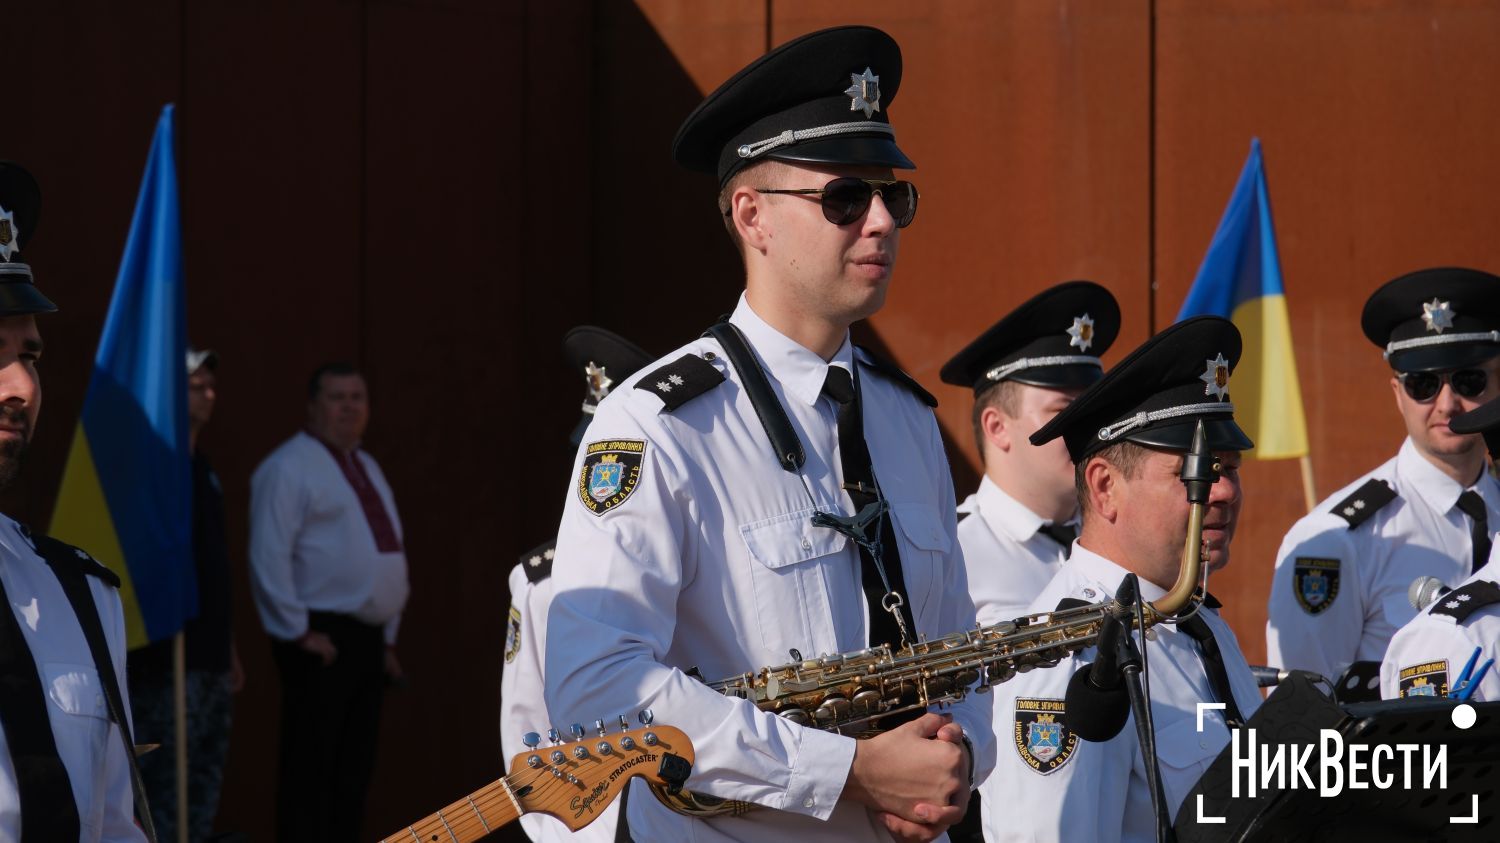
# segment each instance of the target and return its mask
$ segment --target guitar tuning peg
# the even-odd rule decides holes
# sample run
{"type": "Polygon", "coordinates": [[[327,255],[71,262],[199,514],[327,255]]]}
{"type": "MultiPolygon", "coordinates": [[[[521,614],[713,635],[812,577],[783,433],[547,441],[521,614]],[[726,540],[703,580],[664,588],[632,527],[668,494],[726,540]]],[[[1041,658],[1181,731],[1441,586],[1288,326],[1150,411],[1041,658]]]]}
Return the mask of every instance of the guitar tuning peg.
{"type": "Polygon", "coordinates": [[[597,719],[595,722],[595,726],[596,732],[599,737],[605,737],[607,734],[607,730],[605,726],[605,721],[601,719],[597,719]]]}
{"type": "Polygon", "coordinates": [[[554,745],[561,743],[561,737],[559,732],[555,727],[548,729],[547,737],[551,744],[554,745]]]}
{"type": "Polygon", "coordinates": [[[523,743],[527,748],[534,749],[539,745],[541,738],[539,734],[535,732],[528,732],[523,735],[523,743]]]}
{"type": "Polygon", "coordinates": [[[585,731],[581,724],[575,723],[570,726],[570,731],[575,741],[581,740],[585,733],[585,731]]]}
{"type": "Polygon", "coordinates": [[[648,727],[654,722],[654,714],[650,708],[645,708],[639,712],[638,717],[641,724],[648,727]]]}
{"type": "Polygon", "coordinates": [[[624,732],[628,732],[629,728],[629,722],[627,717],[623,714],[619,716],[620,731],[624,732]]]}

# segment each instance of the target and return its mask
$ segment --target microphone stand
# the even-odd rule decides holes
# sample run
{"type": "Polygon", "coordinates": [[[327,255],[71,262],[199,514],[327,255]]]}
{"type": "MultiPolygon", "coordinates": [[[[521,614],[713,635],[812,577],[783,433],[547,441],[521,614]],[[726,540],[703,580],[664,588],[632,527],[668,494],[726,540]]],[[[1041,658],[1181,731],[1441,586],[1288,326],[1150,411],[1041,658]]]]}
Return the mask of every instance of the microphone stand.
{"type": "MultiPolygon", "coordinates": [[[[1154,722],[1150,705],[1149,679],[1146,672],[1148,661],[1144,653],[1144,645],[1138,647],[1132,634],[1128,630],[1119,640],[1119,663],[1133,715],[1146,776],[1146,782],[1151,794],[1158,843],[1175,843],[1175,837],[1167,811],[1155,741],[1154,722]]],[[[1143,609],[1135,574],[1129,574],[1121,592],[1128,588],[1134,596],[1133,606],[1139,630],[1145,628],[1142,621],[1143,609]]]]}

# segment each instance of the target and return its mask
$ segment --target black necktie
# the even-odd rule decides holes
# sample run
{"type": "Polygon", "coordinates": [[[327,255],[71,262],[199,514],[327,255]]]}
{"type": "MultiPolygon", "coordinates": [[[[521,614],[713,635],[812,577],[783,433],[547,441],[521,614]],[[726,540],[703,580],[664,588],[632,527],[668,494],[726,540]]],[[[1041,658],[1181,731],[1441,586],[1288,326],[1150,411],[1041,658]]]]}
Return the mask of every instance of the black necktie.
{"type": "Polygon", "coordinates": [[[1473,554],[1470,572],[1476,571],[1487,563],[1491,545],[1491,541],[1488,528],[1487,511],[1481,495],[1472,490],[1466,490],[1458,497],[1457,507],[1471,519],[1470,529],[1473,554]]]}
{"type": "Polygon", "coordinates": [[[1206,669],[1207,677],[1217,701],[1225,704],[1225,719],[1231,727],[1243,726],[1245,722],[1234,698],[1222,654],[1210,628],[1201,615],[1195,614],[1189,619],[1178,624],[1178,628],[1197,641],[1206,669]]]}
{"type": "MultiPolygon", "coordinates": [[[[864,438],[861,405],[849,371],[837,366],[830,365],[822,392],[838,405],[837,424],[843,486],[852,499],[856,513],[878,499],[871,456],[864,438]]],[[[886,589],[875,560],[867,548],[861,545],[859,549],[862,566],[862,585],[870,609],[870,645],[889,644],[894,651],[901,643],[900,630],[891,614],[883,605],[886,589]]],[[[882,547],[882,562],[892,590],[907,599],[892,518],[888,513],[882,519],[879,540],[882,547]]],[[[900,608],[907,627],[915,634],[910,607],[908,603],[900,608]]]]}
{"type": "MultiPolygon", "coordinates": [[[[0,582],[0,720],[15,770],[20,807],[21,840],[76,840],[80,832],[80,821],[68,773],[60,757],[49,718],[47,697],[33,656],[4,588],[0,582]]],[[[54,607],[51,611],[65,616],[68,610],[54,607]]]]}
{"type": "Polygon", "coordinates": [[[1063,546],[1064,558],[1070,558],[1072,545],[1078,534],[1077,526],[1070,524],[1060,524],[1050,523],[1042,526],[1038,530],[1063,546]]]}

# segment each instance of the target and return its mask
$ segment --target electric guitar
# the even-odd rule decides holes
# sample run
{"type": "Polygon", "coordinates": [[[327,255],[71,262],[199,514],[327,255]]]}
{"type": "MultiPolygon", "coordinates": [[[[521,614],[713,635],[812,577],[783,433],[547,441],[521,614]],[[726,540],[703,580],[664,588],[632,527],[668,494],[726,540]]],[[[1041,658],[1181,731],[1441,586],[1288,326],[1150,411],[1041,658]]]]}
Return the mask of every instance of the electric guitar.
{"type": "Polygon", "coordinates": [[[691,771],[694,754],[689,738],[675,727],[652,725],[648,724],[642,729],[607,736],[603,721],[596,721],[597,737],[585,740],[581,725],[572,725],[573,742],[562,742],[556,729],[548,731],[553,746],[541,749],[539,735],[530,733],[523,739],[529,750],[516,755],[510,764],[510,774],[381,840],[385,843],[408,841],[463,843],[478,840],[525,814],[538,813],[554,816],[574,832],[594,821],[634,776],[670,789],[680,790],[691,771]]]}

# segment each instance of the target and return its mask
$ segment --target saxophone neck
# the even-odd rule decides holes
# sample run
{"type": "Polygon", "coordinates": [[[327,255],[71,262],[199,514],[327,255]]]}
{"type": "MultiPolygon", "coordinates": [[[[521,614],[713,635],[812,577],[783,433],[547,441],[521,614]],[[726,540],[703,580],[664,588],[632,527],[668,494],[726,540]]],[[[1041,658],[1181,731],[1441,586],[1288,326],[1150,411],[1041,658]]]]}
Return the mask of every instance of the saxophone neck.
{"type": "Polygon", "coordinates": [[[1204,518],[1211,490],[1219,478],[1221,465],[1208,447],[1205,423],[1200,419],[1197,423],[1190,449],[1184,458],[1180,476],[1184,485],[1189,506],[1187,533],[1176,582],[1166,596],[1150,604],[1153,611],[1162,616],[1169,616],[1177,613],[1187,606],[1198,585],[1205,561],[1206,554],[1202,536],[1204,518]]]}

